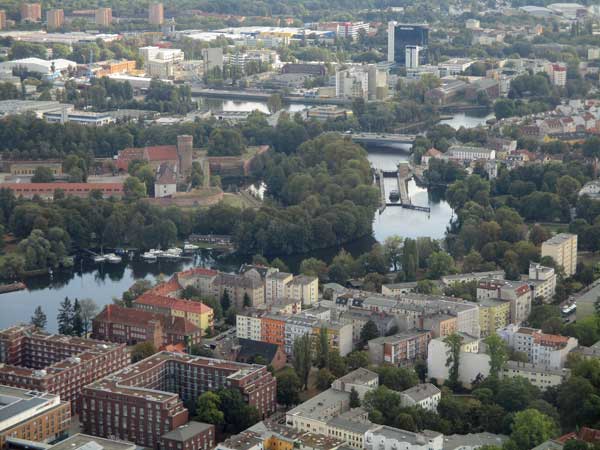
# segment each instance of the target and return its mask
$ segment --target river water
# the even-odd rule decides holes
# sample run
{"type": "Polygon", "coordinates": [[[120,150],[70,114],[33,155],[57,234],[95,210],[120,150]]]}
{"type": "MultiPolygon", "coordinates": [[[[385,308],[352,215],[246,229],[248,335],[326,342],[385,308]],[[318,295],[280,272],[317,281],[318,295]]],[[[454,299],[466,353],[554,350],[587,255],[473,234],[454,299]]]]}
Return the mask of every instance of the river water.
{"type": "MultiPolygon", "coordinates": [[[[237,257],[220,257],[216,252],[202,251],[192,259],[175,262],[159,262],[151,264],[138,259],[117,264],[94,264],[88,260],[77,261],[74,269],[68,272],[57,273],[52,277],[39,277],[26,280],[28,289],[0,295],[0,329],[21,322],[28,322],[35,308],[40,304],[48,318],[47,330],[55,333],[57,328],[56,317],[60,302],[66,298],[92,298],[100,308],[112,302],[113,297],[120,297],[136,280],[147,279],[156,282],[177,272],[195,266],[213,267],[220,270],[231,271],[236,270],[245,259],[237,257]]],[[[380,214],[376,211],[373,223],[373,236],[368,236],[343,247],[355,256],[368,251],[373,244],[393,235],[412,238],[427,236],[438,239],[443,237],[453,212],[442,196],[419,186],[412,179],[408,186],[412,203],[416,205],[429,206],[431,210],[430,214],[398,207],[388,207],[380,214]]],[[[408,153],[396,150],[369,149],[369,159],[373,167],[385,170],[394,170],[399,162],[408,159],[408,153]]],[[[240,111],[249,111],[257,109],[267,112],[266,104],[259,102],[242,102],[210,99],[206,104],[215,110],[240,111]]],[[[296,272],[302,259],[313,256],[328,262],[340,251],[338,247],[313,252],[309,255],[294,255],[282,258],[296,272]]],[[[461,126],[472,127],[485,122],[490,116],[474,117],[460,113],[445,122],[456,128],[461,126]]],[[[386,192],[398,188],[394,178],[384,180],[386,192]]],[[[287,105],[288,111],[295,112],[304,109],[306,105],[287,105]]]]}

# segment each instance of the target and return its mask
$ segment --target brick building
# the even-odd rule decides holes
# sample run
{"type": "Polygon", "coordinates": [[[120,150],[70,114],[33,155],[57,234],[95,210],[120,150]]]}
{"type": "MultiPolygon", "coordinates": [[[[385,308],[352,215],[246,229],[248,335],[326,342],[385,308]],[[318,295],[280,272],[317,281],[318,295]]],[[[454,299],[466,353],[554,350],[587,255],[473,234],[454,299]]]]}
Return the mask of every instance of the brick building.
{"type": "Polygon", "coordinates": [[[188,411],[184,406],[184,401],[195,401],[202,393],[226,388],[238,390],[248,404],[255,407],[263,419],[276,410],[276,380],[265,366],[253,365],[166,352],[160,352],[127,368],[84,387],[82,397],[80,418],[84,432],[103,437],[112,437],[131,441],[143,446],[159,449],[161,445],[161,437],[188,423],[188,411]]]}
{"type": "Polygon", "coordinates": [[[164,295],[157,295],[153,293],[145,293],[136,299],[133,305],[135,309],[161,314],[173,318],[180,317],[190,322],[204,333],[208,329],[212,330],[214,317],[213,309],[200,302],[175,298],[164,295]]]}
{"type": "Polygon", "coordinates": [[[152,342],[157,349],[167,345],[178,344],[193,345],[201,342],[202,330],[183,317],[170,316],[159,313],[123,307],[111,304],[106,306],[92,321],[92,337],[96,339],[119,343],[125,343],[129,345],[133,345],[139,342],[152,342]]]}
{"type": "Polygon", "coordinates": [[[59,182],[55,183],[0,183],[0,188],[10,189],[16,197],[22,197],[28,199],[38,196],[45,200],[53,200],[55,192],[58,190],[64,192],[66,196],[84,197],[87,198],[92,191],[98,191],[102,194],[103,198],[117,197],[118,198],[122,197],[124,193],[123,183],[66,183],[59,182]]]}
{"type": "Polygon", "coordinates": [[[35,330],[34,326],[15,326],[10,328],[0,331],[0,367],[0,384],[51,393],[60,395],[62,400],[71,402],[71,408],[77,411],[77,401],[83,386],[122,368],[129,364],[129,357],[124,344],[114,344],[88,339],[43,333],[35,330]]]}

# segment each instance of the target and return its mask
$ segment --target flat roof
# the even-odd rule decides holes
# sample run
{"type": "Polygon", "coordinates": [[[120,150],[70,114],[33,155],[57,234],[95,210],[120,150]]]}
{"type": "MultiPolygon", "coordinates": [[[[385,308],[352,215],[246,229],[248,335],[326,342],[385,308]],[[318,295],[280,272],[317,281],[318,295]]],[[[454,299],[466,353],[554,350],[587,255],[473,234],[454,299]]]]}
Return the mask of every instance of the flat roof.
{"type": "Polygon", "coordinates": [[[107,439],[89,435],[78,433],[66,439],[51,447],[51,450],[103,450],[101,449],[110,450],[132,450],[136,448],[135,444],[130,442],[107,439]]]}
{"type": "Polygon", "coordinates": [[[327,421],[334,418],[325,412],[339,404],[341,411],[341,404],[349,401],[350,393],[338,391],[330,388],[315,396],[287,412],[287,415],[294,416],[309,417],[316,420],[327,421]]]}
{"type": "Polygon", "coordinates": [[[171,440],[175,441],[179,441],[183,442],[195,436],[200,433],[204,432],[214,427],[214,425],[206,423],[193,421],[189,421],[189,422],[163,435],[162,434],[162,438],[171,440]]]}

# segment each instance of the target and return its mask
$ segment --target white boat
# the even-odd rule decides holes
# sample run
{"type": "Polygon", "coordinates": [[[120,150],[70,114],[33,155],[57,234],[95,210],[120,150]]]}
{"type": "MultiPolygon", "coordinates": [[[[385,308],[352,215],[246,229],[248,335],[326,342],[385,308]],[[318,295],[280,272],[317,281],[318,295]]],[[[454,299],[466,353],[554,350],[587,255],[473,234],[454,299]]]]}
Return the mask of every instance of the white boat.
{"type": "Polygon", "coordinates": [[[182,249],[178,248],[170,248],[160,254],[159,257],[160,257],[172,259],[176,259],[180,258],[183,251],[182,249]]]}
{"type": "Polygon", "coordinates": [[[99,263],[106,261],[106,257],[103,255],[95,255],[93,258],[93,260],[94,262],[99,263]]]}
{"type": "Polygon", "coordinates": [[[155,253],[151,252],[144,252],[141,256],[144,260],[151,261],[156,261],[157,257],[157,256],[155,253]]]}
{"type": "Polygon", "coordinates": [[[195,251],[199,249],[200,247],[197,245],[185,242],[183,248],[184,251],[189,252],[195,251]]]}
{"type": "Polygon", "coordinates": [[[113,253],[110,253],[105,255],[106,259],[109,263],[120,263],[122,260],[123,259],[119,256],[113,253]]]}

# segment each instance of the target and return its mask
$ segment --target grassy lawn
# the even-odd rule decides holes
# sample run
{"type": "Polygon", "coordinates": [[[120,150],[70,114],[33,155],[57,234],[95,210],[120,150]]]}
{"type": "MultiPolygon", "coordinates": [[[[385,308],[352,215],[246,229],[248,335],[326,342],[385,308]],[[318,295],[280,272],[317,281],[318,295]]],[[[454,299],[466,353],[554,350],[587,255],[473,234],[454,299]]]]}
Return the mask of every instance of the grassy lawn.
{"type": "Polygon", "coordinates": [[[227,205],[242,209],[254,207],[254,204],[249,202],[242,196],[238,194],[229,193],[225,193],[222,202],[227,205]]]}

